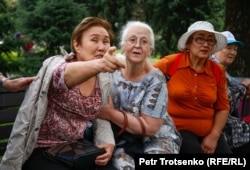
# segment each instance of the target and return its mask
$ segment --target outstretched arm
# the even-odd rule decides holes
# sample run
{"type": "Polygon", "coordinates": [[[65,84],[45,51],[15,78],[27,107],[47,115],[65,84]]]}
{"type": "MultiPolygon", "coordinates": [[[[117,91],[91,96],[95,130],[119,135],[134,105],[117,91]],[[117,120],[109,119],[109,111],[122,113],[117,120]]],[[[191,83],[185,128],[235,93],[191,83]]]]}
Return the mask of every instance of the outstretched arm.
{"type": "Polygon", "coordinates": [[[9,91],[13,92],[18,91],[23,89],[31,83],[35,78],[36,77],[24,77],[13,79],[9,79],[5,77],[2,75],[0,75],[0,80],[3,88],[9,91]]]}

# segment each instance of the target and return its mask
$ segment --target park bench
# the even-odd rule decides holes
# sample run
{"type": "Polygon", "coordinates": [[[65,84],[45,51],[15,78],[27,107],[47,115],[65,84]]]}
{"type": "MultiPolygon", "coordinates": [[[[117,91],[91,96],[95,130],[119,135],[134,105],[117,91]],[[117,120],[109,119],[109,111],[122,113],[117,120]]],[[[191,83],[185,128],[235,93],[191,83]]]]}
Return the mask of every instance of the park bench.
{"type": "Polygon", "coordinates": [[[23,90],[16,92],[9,92],[0,88],[0,161],[1,159],[3,154],[4,154],[8,140],[9,137],[12,129],[13,123],[15,120],[19,107],[21,104],[24,98],[25,92],[25,90],[23,90]]]}
{"type": "MultiPolygon", "coordinates": [[[[12,128],[14,122],[19,108],[24,98],[25,92],[25,90],[23,90],[16,92],[11,92],[4,90],[0,88],[0,162],[6,149],[7,144],[12,128]]],[[[240,80],[243,79],[240,77],[236,77],[240,80]]]]}

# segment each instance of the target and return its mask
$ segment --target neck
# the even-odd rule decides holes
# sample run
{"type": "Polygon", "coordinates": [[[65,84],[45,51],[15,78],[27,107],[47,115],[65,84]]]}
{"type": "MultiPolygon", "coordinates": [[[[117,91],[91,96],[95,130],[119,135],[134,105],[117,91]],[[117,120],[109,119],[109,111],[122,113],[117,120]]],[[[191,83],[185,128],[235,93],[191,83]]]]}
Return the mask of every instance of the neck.
{"type": "Polygon", "coordinates": [[[139,80],[145,76],[147,74],[153,69],[153,66],[146,62],[145,63],[132,65],[128,64],[127,63],[126,68],[122,69],[122,73],[125,78],[130,81],[133,81],[134,82],[139,80]]]}

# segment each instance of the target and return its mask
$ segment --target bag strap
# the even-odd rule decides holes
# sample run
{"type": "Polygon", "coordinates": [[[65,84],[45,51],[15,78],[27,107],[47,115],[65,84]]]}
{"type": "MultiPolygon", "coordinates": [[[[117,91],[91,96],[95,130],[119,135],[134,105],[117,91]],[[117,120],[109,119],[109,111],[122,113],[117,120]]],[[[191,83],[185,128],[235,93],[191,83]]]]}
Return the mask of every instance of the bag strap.
{"type": "Polygon", "coordinates": [[[220,79],[220,72],[219,67],[215,62],[210,60],[211,66],[213,70],[214,74],[217,84],[219,83],[220,79]]]}
{"type": "Polygon", "coordinates": [[[173,64],[171,66],[168,73],[168,77],[169,75],[170,77],[175,73],[180,62],[182,57],[182,53],[178,54],[178,55],[175,60],[173,64]]]}
{"type": "Polygon", "coordinates": [[[247,116],[249,112],[249,106],[248,108],[249,101],[249,97],[250,96],[244,95],[242,99],[242,107],[241,118],[247,116]]]}
{"type": "Polygon", "coordinates": [[[48,149],[47,151],[50,155],[55,156],[69,144],[70,144],[70,142],[66,142],[64,143],[58,144],[55,146],[48,149]]]}

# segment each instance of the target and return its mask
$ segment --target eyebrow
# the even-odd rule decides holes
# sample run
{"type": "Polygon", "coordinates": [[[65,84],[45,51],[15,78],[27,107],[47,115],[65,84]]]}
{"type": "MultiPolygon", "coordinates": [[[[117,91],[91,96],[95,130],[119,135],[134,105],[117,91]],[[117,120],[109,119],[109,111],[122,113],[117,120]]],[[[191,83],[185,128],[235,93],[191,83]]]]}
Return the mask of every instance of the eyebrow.
{"type": "MultiPolygon", "coordinates": [[[[205,33],[198,32],[200,33],[196,33],[195,35],[200,36],[205,36],[205,33]]],[[[209,37],[211,37],[216,38],[214,34],[213,33],[209,33],[208,36],[209,37]]]]}
{"type": "MultiPolygon", "coordinates": [[[[90,36],[91,38],[96,37],[100,37],[101,36],[102,38],[103,35],[97,34],[91,34],[90,36]]],[[[109,35],[105,35],[104,34],[104,38],[110,38],[109,35]]]]}

